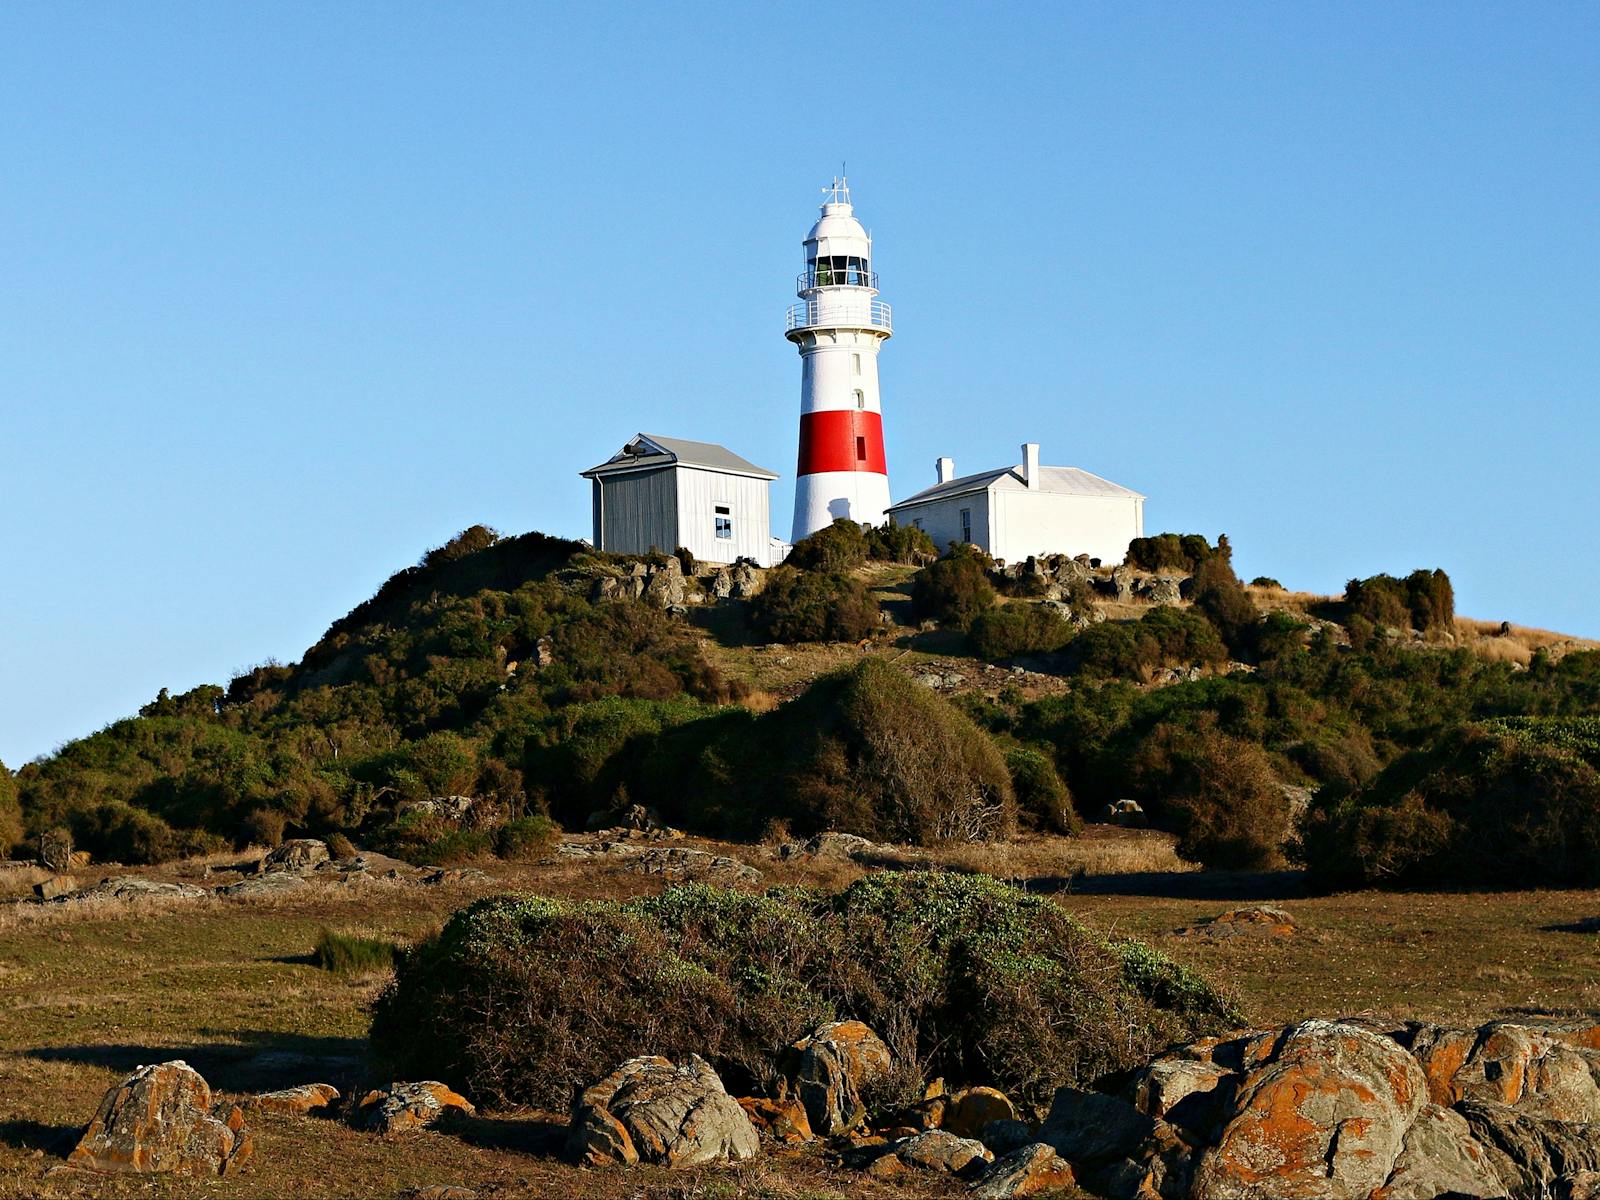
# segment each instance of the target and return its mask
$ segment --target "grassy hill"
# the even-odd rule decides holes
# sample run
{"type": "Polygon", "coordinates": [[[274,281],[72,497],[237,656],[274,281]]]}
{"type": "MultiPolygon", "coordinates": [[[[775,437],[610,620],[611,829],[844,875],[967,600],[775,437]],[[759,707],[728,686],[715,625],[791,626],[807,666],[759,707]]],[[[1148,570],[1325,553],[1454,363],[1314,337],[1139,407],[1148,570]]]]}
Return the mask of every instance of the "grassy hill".
{"type": "MultiPolygon", "coordinates": [[[[1560,781],[1584,796],[1595,766],[1573,750],[1565,721],[1600,713],[1600,652],[1572,638],[1458,620],[1442,571],[1354,581],[1343,597],[1315,597],[1234,579],[1226,539],[1143,538],[1118,568],[1063,560],[1001,567],[966,549],[932,562],[931,547],[839,526],[798,547],[792,561],[730,597],[727,575],[662,558],[634,563],[536,533],[506,538],[475,526],[388,580],[292,664],[265,663],[223,684],[158,697],[133,715],[0,779],[0,836],[20,846],[59,827],[97,857],[136,863],[331,832],[420,861],[462,860],[543,846],[554,822],[579,829],[596,814],[638,802],[705,834],[750,838],[834,827],[905,842],[1004,837],[1017,828],[1071,829],[1117,799],[1135,799],[1192,859],[1218,866],[1268,866],[1304,849],[1303,828],[1365,822],[1371,854],[1336,874],[1341,882],[1383,882],[1388,841],[1416,831],[1357,811],[1422,811],[1446,852],[1472,804],[1447,787],[1399,787],[1383,774],[1403,758],[1458,745],[1460,728],[1518,717],[1517,738],[1500,729],[1490,767],[1528,754],[1501,775],[1560,781]],[[468,817],[443,815],[418,802],[455,794],[473,799],[468,817]],[[848,640],[774,641],[775,628],[799,636],[848,640]]],[[[1505,784],[1496,812],[1510,812],[1530,785],[1505,784]]],[[[1426,761],[1434,773],[1465,769],[1444,753],[1426,761]]]]}

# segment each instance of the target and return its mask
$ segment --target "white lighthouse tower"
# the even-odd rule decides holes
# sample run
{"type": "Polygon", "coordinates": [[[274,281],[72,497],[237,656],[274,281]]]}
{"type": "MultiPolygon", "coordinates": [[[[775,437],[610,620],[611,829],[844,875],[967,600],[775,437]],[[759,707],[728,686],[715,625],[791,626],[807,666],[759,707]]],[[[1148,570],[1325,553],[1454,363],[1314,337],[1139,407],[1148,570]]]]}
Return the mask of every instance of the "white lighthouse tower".
{"type": "Polygon", "coordinates": [[[786,337],[796,345],[802,358],[801,415],[793,536],[796,542],[842,516],[863,524],[882,525],[890,499],[885,459],[877,362],[880,347],[892,335],[891,306],[878,299],[877,276],[871,269],[872,241],[853,213],[846,179],[839,177],[824,192],[821,215],[804,242],[805,265],[796,285],[801,301],[789,308],[786,337]]]}

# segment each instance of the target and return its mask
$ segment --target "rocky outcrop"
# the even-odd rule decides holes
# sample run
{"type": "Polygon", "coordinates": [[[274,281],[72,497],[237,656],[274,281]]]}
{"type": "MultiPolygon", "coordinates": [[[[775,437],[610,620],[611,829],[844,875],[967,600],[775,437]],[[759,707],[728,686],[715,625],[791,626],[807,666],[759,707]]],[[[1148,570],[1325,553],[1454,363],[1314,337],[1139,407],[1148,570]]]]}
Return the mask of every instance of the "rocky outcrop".
{"type": "Polygon", "coordinates": [[[1600,1124],[1565,1122],[1534,1116],[1514,1108],[1486,1101],[1467,1100],[1458,1108],[1473,1137],[1510,1195],[1536,1197],[1557,1194],[1557,1184],[1585,1172],[1600,1171],[1600,1124]]]}
{"type": "Polygon", "coordinates": [[[237,883],[217,888],[217,894],[238,899],[247,899],[286,894],[304,889],[307,885],[307,879],[301,875],[284,871],[274,871],[269,873],[251,876],[237,883]]]}
{"type": "Polygon", "coordinates": [[[1485,1150],[1476,1140],[1466,1119],[1457,1112],[1430,1103],[1424,1107],[1406,1134],[1404,1145],[1387,1182],[1377,1195],[1380,1200],[1433,1200],[1442,1195],[1485,1200],[1506,1196],[1506,1188],[1485,1150]]]}
{"type": "Polygon", "coordinates": [[[664,847],[644,850],[628,859],[627,870],[657,876],[673,882],[694,881],[710,881],[724,884],[759,882],[762,876],[759,870],[728,856],[716,855],[706,851],[680,847],[664,847]]]}
{"type": "Polygon", "coordinates": [[[882,1040],[861,1021],[850,1020],[827,1023],[788,1049],[780,1066],[788,1092],[803,1104],[813,1130],[822,1137],[840,1134],[859,1125],[865,1114],[861,1091],[888,1074],[892,1066],[891,1054],[882,1040]]]}
{"type": "Polygon", "coordinates": [[[1533,1115],[1566,1122],[1600,1122],[1600,1089],[1593,1070],[1600,1069],[1600,1055],[1574,1047],[1545,1032],[1528,1026],[1500,1022],[1474,1030],[1445,1029],[1434,1026],[1416,1026],[1409,1045],[1426,1075],[1430,1098],[1438,1105],[1451,1106],[1470,1099],[1508,1106],[1533,1115]]]}
{"type": "Polygon", "coordinates": [[[471,1103],[442,1083],[435,1081],[393,1082],[389,1088],[369,1091],[350,1113],[350,1124],[359,1129],[386,1135],[404,1134],[431,1127],[446,1118],[459,1116],[474,1117],[475,1110],[471,1103]]]}
{"type": "Polygon", "coordinates": [[[179,1172],[206,1175],[227,1175],[251,1156],[254,1144],[237,1106],[218,1105],[206,1080],[180,1059],[140,1068],[106,1094],[84,1134],[67,1158],[70,1166],[96,1171],[118,1173],[156,1173],[179,1172]]]}
{"type": "Polygon", "coordinates": [[[675,1168],[754,1157],[760,1147],[757,1132],[744,1108],[726,1092],[717,1073],[699,1056],[679,1065],[659,1057],[632,1058],[579,1096],[568,1132],[568,1155],[584,1165],[651,1163],[675,1168]]]}
{"type": "Polygon", "coordinates": [[[1262,904],[1242,907],[1226,911],[1197,925],[1174,931],[1177,936],[1201,937],[1213,940],[1222,940],[1243,937],[1289,937],[1298,933],[1298,926],[1292,915],[1282,908],[1262,904]]]}
{"type": "Polygon", "coordinates": [[[125,901],[145,899],[194,899],[211,894],[206,888],[177,882],[160,882],[137,877],[126,876],[106,879],[95,885],[59,898],[57,902],[82,900],[101,897],[125,901]]]}
{"type": "Polygon", "coordinates": [[[283,1115],[299,1116],[324,1113],[341,1098],[339,1091],[331,1085],[324,1083],[314,1083],[250,1096],[242,1102],[246,1110],[257,1110],[283,1115]]]}

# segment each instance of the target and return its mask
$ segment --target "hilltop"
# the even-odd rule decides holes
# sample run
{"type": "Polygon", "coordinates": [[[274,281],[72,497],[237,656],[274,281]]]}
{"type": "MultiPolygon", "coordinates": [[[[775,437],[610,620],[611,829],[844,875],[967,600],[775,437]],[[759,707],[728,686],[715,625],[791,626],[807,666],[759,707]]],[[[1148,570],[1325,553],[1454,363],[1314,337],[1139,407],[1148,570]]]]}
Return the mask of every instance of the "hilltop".
{"type": "Polygon", "coordinates": [[[844,522],[802,543],[784,568],[718,567],[671,555],[627,560],[536,533],[507,538],[475,526],[390,578],[291,664],[264,663],[225,683],[169,695],[17,772],[11,840],[21,848],[58,829],[96,858],[138,864],[303,836],[338,836],[419,862],[446,863],[543,851],[560,832],[607,822],[634,804],[701,834],[752,840],[833,828],[905,844],[1004,838],[1029,829],[1069,834],[1129,799],[1190,858],[1211,866],[1278,866],[1291,856],[1340,884],[1440,872],[1438,856],[1397,864],[1373,807],[1432,805],[1454,825],[1430,827],[1443,846],[1480,835],[1478,808],[1440,781],[1437,800],[1419,799],[1418,780],[1492,760],[1505,789],[1554,754],[1564,784],[1584,794],[1593,770],[1584,722],[1600,702],[1600,652],[1580,639],[1459,619],[1442,571],[1354,581],[1340,598],[1287,592],[1269,579],[1236,580],[1226,539],[1168,535],[1138,540],[1118,566],[1059,556],[1000,566],[967,547],[939,556],[911,530],[866,531],[844,522]],[[1317,862],[1318,830],[1355,837],[1359,861],[1317,862]]]}

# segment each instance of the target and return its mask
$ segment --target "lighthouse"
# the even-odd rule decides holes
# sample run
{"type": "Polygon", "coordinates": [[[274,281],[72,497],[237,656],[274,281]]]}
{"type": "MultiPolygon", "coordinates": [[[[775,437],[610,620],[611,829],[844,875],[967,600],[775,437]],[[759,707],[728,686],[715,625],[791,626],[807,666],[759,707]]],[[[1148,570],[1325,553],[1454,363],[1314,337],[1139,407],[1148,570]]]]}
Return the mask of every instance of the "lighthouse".
{"type": "Polygon", "coordinates": [[[795,542],[843,516],[862,524],[882,525],[890,499],[885,459],[878,373],[878,350],[892,334],[891,306],[878,299],[878,277],[872,269],[872,240],[854,215],[846,179],[839,177],[825,190],[820,216],[804,241],[804,268],[797,280],[798,302],[788,310],[786,337],[797,346],[802,362],[801,417],[793,532],[795,542]]]}

